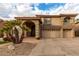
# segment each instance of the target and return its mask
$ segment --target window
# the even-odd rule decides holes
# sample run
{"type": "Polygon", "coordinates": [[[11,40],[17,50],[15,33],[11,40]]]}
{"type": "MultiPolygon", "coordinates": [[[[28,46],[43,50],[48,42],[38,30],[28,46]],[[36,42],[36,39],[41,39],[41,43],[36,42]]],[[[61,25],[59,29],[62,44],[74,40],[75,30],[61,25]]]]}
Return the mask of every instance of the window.
{"type": "Polygon", "coordinates": [[[70,17],[65,17],[64,20],[64,24],[66,24],[70,23],[70,17]]]}
{"type": "Polygon", "coordinates": [[[51,24],[51,18],[44,18],[44,24],[51,24]]]}

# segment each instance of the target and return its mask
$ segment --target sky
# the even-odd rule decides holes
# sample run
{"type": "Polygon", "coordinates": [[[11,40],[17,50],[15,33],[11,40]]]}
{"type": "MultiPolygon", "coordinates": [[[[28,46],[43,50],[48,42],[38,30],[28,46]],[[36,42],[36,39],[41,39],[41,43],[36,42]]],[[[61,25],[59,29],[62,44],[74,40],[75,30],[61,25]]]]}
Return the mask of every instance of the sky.
{"type": "MultiPolygon", "coordinates": [[[[13,18],[19,16],[34,16],[38,14],[49,14],[50,15],[55,14],[68,13],[74,14],[72,13],[76,14],[74,13],[79,13],[79,3],[0,3],[0,18],[13,18]]],[[[75,17],[78,18],[79,16],[75,17]]]]}

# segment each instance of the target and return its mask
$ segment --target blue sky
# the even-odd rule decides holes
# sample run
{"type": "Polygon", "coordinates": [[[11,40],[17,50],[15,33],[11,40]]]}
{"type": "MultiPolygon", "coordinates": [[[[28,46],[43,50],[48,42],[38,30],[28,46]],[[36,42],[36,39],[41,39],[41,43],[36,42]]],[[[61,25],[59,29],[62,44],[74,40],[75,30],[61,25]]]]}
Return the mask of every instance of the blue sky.
{"type": "MultiPolygon", "coordinates": [[[[48,4],[44,3],[40,3],[38,6],[39,9],[42,10],[50,10],[48,9],[53,8],[54,9],[59,7],[60,6],[64,6],[66,4],[64,3],[46,3],[48,4]]],[[[34,5],[33,6],[34,8],[34,5]]]]}
{"type": "Polygon", "coordinates": [[[67,3],[0,3],[0,17],[5,18],[9,18],[19,16],[35,16],[37,14],[54,14],[67,13],[79,13],[79,4],[67,3]]]}

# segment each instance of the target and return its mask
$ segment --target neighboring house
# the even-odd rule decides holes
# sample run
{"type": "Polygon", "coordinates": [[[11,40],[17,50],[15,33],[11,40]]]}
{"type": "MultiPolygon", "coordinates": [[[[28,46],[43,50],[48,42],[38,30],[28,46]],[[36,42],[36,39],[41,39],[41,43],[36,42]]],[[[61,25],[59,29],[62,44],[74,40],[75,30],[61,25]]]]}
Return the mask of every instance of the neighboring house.
{"type": "Polygon", "coordinates": [[[4,25],[4,22],[1,18],[0,20],[0,27],[1,29],[4,25]]]}
{"type": "MultiPolygon", "coordinates": [[[[0,29],[3,28],[4,24],[4,22],[1,18],[0,20],[0,29]]],[[[0,38],[3,36],[1,32],[0,34],[0,38]]]]}
{"type": "Polygon", "coordinates": [[[36,15],[36,17],[15,17],[15,19],[20,20],[22,20],[22,24],[24,24],[31,29],[31,32],[26,32],[25,30],[25,36],[29,37],[42,38],[70,38],[79,37],[79,27],[78,29],[79,25],[77,22],[75,24],[75,16],[76,18],[77,14],[61,14],[59,15],[36,15]]]}

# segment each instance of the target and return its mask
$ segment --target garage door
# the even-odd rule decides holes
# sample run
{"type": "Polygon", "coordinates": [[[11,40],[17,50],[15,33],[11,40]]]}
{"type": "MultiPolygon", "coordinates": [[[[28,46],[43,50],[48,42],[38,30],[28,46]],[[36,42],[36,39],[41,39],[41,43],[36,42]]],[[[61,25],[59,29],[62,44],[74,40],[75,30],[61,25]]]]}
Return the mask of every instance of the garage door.
{"type": "Polygon", "coordinates": [[[48,30],[44,30],[43,32],[42,30],[42,38],[59,38],[60,36],[60,31],[58,30],[51,30],[53,31],[48,30]]]}

